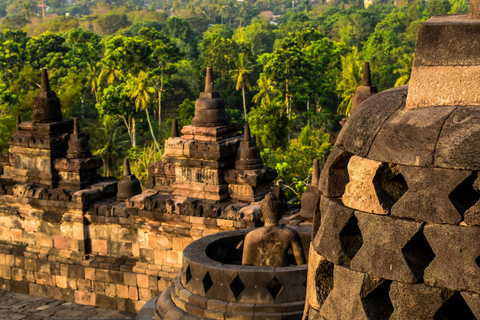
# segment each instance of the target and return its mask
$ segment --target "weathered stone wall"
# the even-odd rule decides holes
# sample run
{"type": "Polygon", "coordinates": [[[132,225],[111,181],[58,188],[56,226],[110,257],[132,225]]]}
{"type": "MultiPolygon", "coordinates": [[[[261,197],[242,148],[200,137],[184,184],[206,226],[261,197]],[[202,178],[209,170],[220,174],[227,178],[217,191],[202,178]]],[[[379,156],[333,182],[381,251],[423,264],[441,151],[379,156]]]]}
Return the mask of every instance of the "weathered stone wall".
{"type": "Polygon", "coordinates": [[[83,191],[71,192],[60,189],[35,188],[29,185],[0,185],[0,288],[7,290],[108,308],[137,312],[143,304],[168,286],[180,270],[182,263],[182,252],[186,245],[199,238],[222,231],[253,227],[255,222],[238,221],[181,215],[169,213],[165,205],[151,210],[128,208],[125,203],[116,202],[114,183],[102,183],[83,191]]]}

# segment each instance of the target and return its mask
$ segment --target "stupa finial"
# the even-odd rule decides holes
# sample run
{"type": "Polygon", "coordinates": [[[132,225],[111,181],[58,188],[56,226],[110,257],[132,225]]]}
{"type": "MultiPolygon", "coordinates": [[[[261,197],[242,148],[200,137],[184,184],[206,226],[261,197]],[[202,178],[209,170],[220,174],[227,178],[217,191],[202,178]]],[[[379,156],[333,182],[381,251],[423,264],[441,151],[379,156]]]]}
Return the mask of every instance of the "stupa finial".
{"type": "Polygon", "coordinates": [[[42,69],[41,76],[41,92],[50,92],[51,90],[48,75],[48,73],[46,69],[42,69]]]}
{"type": "Polygon", "coordinates": [[[19,131],[20,129],[21,120],[21,116],[19,115],[17,115],[16,118],[16,130],[19,131]]]}
{"type": "Polygon", "coordinates": [[[319,164],[317,159],[314,159],[313,162],[313,168],[311,184],[314,186],[318,186],[320,172],[319,168],[319,164]]]}
{"type": "Polygon", "coordinates": [[[205,92],[210,93],[214,92],[214,85],[213,80],[212,69],[211,67],[207,67],[205,85],[205,92]]]}
{"type": "Polygon", "coordinates": [[[125,158],[124,161],[124,176],[129,176],[131,175],[131,171],[128,158],[125,158]]]}
{"type": "Polygon", "coordinates": [[[251,139],[250,131],[249,126],[249,125],[250,124],[246,123],[244,129],[244,142],[249,142],[251,139]]]}
{"type": "Polygon", "coordinates": [[[75,116],[74,120],[74,124],[73,133],[78,135],[80,132],[80,130],[78,120],[75,116]]]}
{"type": "Polygon", "coordinates": [[[175,138],[179,137],[178,125],[177,124],[177,119],[172,119],[172,133],[171,137],[175,138]]]}
{"type": "Polygon", "coordinates": [[[372,86],[371,76],[369,62],[364,62],[363,69],[363,74],[362,85],[365,86],[372,86]]]}

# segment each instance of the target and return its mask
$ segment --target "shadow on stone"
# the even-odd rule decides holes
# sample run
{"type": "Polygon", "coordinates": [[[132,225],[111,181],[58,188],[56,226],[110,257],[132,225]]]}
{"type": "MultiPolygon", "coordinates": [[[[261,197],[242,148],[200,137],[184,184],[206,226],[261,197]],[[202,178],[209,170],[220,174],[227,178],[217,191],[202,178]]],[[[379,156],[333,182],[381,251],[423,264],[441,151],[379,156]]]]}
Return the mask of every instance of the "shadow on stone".
{"type": "Polygon", "coordinates": [[[422,230],[415,235],[406,245],[402,250],[402,253],[404,257],[406,262],[416,277],[418,277],[420,282],[422,281],[424,272],[426,268],[435,257],[435,255],[433,251],[425,237],[422,230]]]}
{"type": "Polygon", "coordinates": [[[434,320],[454,320],[458,319],[467,320],[475,320],[476,318],[470,309],[461,295],[457,293],[450,298],[439,310],[434,316],[434,320]]]}
{"type": "Polygon", "coordinates": [[[363,238],[361,234],[360,230],[358,226],[358,220],[353,216],[347,223],[339,235],[340,239],[341,246],[347,257],[351,260],[359,250],[363,244],[363,238]]]}

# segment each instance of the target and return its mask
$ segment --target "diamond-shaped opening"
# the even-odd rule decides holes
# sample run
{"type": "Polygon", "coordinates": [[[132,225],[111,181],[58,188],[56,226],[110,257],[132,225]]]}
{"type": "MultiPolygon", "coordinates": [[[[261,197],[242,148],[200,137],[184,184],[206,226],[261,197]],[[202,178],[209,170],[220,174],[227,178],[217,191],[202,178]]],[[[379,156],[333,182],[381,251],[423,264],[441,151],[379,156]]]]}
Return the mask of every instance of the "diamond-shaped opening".
{"type": "Polygon", "coordinates": [[[377,287],[364,298],[361,299],[363,308],[368,319],[385,320],[389,319],[394,309],[391,301],[389,295],[391,281],[385,281],[377,287]]]}
{"type": "Polygon", "coordinates": [[[480,256],[476,258],[475,261],[478,267],[479,266],[480,268],[480,256]]]}
{"type": "Polygon", "coordinates": [[[273,298],[274,299],[276,298],[282,289],[283,287],[282,285],[275,276],[274,276],[271,281],[267,284],[267,289],[273,298]]]}
{"type": "Polygon", "coordinates": [[[186,270],[185,273],[185,281],[186,281],[185,285],[187,285],[190,281],[192,279],[192,275],[191,270],[189,265],[188,265],[186,270]]]}
{"type": "Polygon", "coordinates": [[[210,272],[207,272],[204,277],[202,281],[204,286],[204,292],[207,293],[209,289],[213,286],[213,282],[209,273],[210,272]]]}
{"type": "MultiPolygon", "coordinates": [[[[331,176],[335,176],[335,180],[339,182],[339,186],[341,186],[342,194],[344,193],[346,186],[350,180],[347,167],[350,160],[353,154],[344,151],[342,154],[338,155],[336,159],[334,159],[330,167],[331,172],[331,176]]],[[[327,162],[327,160],[330,155],[324,156],[324,161],[321,168],[320,173],[323,169],[323,168],[327,162]]]]}
{"type": "Polygon", "coordinates": [[[344,228],[342,230],[339,236],[342,249],[350,260],[354,257],[363,244],[363,239],[362,235],[358,226],[358,221],[354,215],[348,221],[344,228]]]}
{"type": "Polygon", "coordinates": [[[322,305],[329,295],[333,288],[333,280],[334,264],[326,260],[322,261],[315,272],[315,283],[316,295],[318,303],[322,305]]]}
{"type": "Polygon", "coordinates": [[[480,199],[480,195],[475,189],[474,184],[478,174],[473,174],[471,176],[457,186],[449,195],[449,199],[460,214],[464,213],[480,199]]]}
{"type": "Polygon", "coordinates": [[[448,300],[441,307],[434,316],[434,320],[455,320],[459,319],[466,320],[475,320],[476,318],[467,304],[463,298],[459,293],[456,293],[448,300]]]}
{"type": "Polygon", "coordinates": [[[435,255],[423,233],[423,230],[421,230],[411,238],[409,242],[405,246],[402,250],[402,253],[407,264],[417,278],[422,279],[425,269],[431,262],[435,257],[435,255]]]}
{"type": "Polygon", "coordinates": [[[245,286],[244,284],[238,275],[237,275],[230,285],[230,288],[235,298],[238,298],[242,292],[245,288],[245,286]]]}
{"type": "Polygon", "coordinates": [[[408,186],[403,176],[398,169],[398,165],[394,164],[383,163],[381,167],[378,170],[373,180],[373,182],[377,196],[380,201],[380,203],[384,203],[390,209],[408,190],[408,186]]]}

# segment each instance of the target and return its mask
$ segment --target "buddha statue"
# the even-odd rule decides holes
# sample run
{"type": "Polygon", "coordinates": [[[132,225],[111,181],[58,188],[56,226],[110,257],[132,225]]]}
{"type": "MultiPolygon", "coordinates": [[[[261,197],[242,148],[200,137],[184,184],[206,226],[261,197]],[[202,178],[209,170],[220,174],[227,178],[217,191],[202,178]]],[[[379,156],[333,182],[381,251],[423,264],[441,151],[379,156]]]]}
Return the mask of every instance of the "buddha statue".
{"type": "Polygon", "coordinates": [[[264,221],[265,225],[248,233],[245,238],[242,262],[243,265],[280,267],[289,265],[288,260],[288,252],[291,247],[297,265],[305,264],[306,261],[300,236],[298,232],[279,223],[284,211],[284,206],[282,201],[278,199],[273,193],[268,193],[260,204],[260,208],[264,221]]]}

